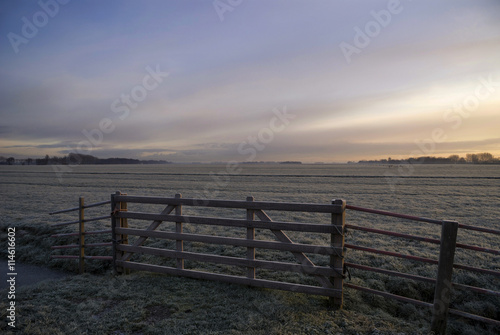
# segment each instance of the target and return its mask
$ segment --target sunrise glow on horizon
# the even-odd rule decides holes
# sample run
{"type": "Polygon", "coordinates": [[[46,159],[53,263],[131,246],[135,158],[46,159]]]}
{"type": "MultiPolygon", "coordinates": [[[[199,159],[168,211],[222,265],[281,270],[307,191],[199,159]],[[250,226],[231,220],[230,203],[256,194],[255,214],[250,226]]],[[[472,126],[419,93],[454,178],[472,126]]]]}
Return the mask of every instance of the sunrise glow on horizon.
{"type": "Polygon", "coordinates": [[[0,156],[33,157],[60,156],[75,152],[97,156],[165,160],[174,162],[259,161],[343,162],[370,159],[460,155],[487,152],[500,157],[500,20],[500,3],[496,1],[325,1],[123,1],[117,2],[44,0],[40,1],[4,1],[0,6],[0,32],[2,40],[0,52],[0,156]]]}

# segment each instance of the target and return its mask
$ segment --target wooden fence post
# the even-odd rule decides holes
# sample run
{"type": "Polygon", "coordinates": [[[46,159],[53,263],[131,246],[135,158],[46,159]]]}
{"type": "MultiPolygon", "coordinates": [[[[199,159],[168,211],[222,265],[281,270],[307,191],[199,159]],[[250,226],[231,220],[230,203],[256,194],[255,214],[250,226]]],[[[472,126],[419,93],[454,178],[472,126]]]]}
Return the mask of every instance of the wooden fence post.
{"type": "Polygon", "coordinates": [[[84,266],[85,259],[85,255],[84,248],[85,244],[85,240],[84,213],[84,199],[83,197],[79,197],[79,274],[83,274],[85,270],[85,264],[84,266]]]}
{"type": "MultiPolygon", "coordinates": [[[[121,195],[121,191],[116,191],[115,194],[111,194],[111,218],[112,234],[113,252],[112,250],[113,260],[113,267],[116,275],[117,274],[122,274],[123,272],[123,268],[119,267],[117,267],[116,263],[118,256],[117,246],[118,246],[120,242],[121,236],[117,234],[116,233],[117,220],[114,214],[117,209],[117,203],[115,199],[116,194],[117,195],[121,195]]],[[[120,259],[121,261],[121,256],[120,259]]]]}
{"type": "Polygon", "coordinates": [[[442,226],[441,241],[439,258],[437,279],[435,288],[433,310],[433,316],[431,324],[431,332],[438,334],[445,334],[446,330],[448,309],[451,297],[452,285],[452,274],[458,227],[458,222],[450,221],[443,221],[442,226]]]}
{"type": "MultiPolygon", "coordinates": [[[[255,248],[251,247],[247,247],[247,260],[255,260],[255,248]]],[[[255,228],[251,227],[247,227],[247,239],[250,240],[254,240],[255,238],[255,228]]],[[[247,270],[247,277],[251,279],[255,279],[255,267],[248,267],[247,270]]],[[[255,219],[255,211],[250,209],[247,209],[246,219],[252,221],[255,219]]],[[[250,201],[254,201],[254,197],[250,196],[245,200],[250,201]]]]}
{"type": "MultiPolygon", "coordinates": [[[[123,228],[128,228],[128,219],[126,218],[120,218],[120,227],[123,228]]],[[[128,210],[127,206],[127,202],[120,202],[120,212],[125,212],[128,210]]],[[[122,244],[128,244],[128,235],[123,235],[121,236],[122,242],[122,244]]],[[[120,194],[123,195],[127,195],[126,193],[124,194],[120,194]]]]}
{"type": "MultiPolygon", "coordinates": [[[[176,240],[176,250],[181,253],[184,249],[183,248],[183,240],[176,240]]],[[[176,233],[182,233],[183,231],[183,223],[181,222],[176,222],[176,233]]],[[[180,258],[177,258],[177,268],[180,269],[184,269],[184,259],[180,258]]],[[[180,204],[176,206],[175,211],[175,215],[181,216],[182,214],[182,205],[180,204]]],[[[174,198],[178,199],[182,198],[182,194],[176,194],[174,198]]]]}
{"type": "MultiPolygon", "coordinates": [[[[331,222],[335,229],[335,233],[331,233],[331,247],[341,249],[341,255],[330,255],[330,267],[342,271],[344,267],[344,247],[345,217],[346,201],[339,199],[332,200],[332,205],[341,205],[341,213],[332,213],[332,217],[331,222]]],[[[333,288],[342,292],[340,298],[330,298],[330,306],[337,310],[342,308],[343,302],[343,281],[342,272],[329,279],[333,284],[333,288]]]]}
{"type": "MultiPolygon", "coordinates": [[[[128,228],[128,219],[126,218],[120,218],[120,227],[123,228],[128,228]]],[[[128,235],[124,234],[120,236],[121,242],[119,243],[126,245],[128,245],[129,241],[128,240],[128,235]]],[[[125,212],[128,210],[128,206],[127,202],[120,202],[120,212],[125,212]]],[[[130,274],[130,269],[126,268],[122,271],[126,274],[130,274]]],[[[125,253],[123,251],[121,255],[122,260],[125,253]]],[[[127,195],[127,193],[121,193],[121,195],[127,195]]]]}

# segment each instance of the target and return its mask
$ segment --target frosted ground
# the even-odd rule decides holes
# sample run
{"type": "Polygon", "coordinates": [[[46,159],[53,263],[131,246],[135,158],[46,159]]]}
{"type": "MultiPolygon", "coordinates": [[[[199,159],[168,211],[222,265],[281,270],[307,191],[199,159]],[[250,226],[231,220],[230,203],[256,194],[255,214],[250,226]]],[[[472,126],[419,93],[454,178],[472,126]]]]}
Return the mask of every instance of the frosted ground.
{"type": "MultiPolygon", "coordinates": [[[[78,166],[58,176],[51,166],[0,166],[0,201],[2,209],[1,226],[27,225],[37,227],[75,219],[74,213],[55,217],[46,215],[51,211],[64,208],[75,207],[79,196],[85,197],[86,204],[108,200],[111,194],[118,190],[130,195],[173,196],[179,192],[186,198],[209,198],[243,200],[248,196],[254,196],[256,201],[327,203],[336,198],[345,199],[348,204],[437,219],[456,220],[464,224],[500,229],[500,169],[498,165],[416,165],[410,171],[407,167],[380,165],[240,165],[241,171],[229,176],[224,173],[226,165],[174,165],[78,166]]],[[[432,298],[432,288],[428,285],[352,269],[352,283],[427,301],[432,298]]],[[[437,259],[437,247],[429,244],[385,237],[351,230],[346,238],[348,243],[437,259]]],[[[382,217],[348,211],[347,223],[439,238],[440,226],[382,217]]],[[[405,260],[390,258],[348,250],[346,261],[432,277],[436,274],[434,267],[405,260]]],[[[408,305],[402,306],[378,297],[350,291],[345,295],[348,308],[362,312],[377,308],[410,320],[423,314],[408,305]]],[[[454,297],[454,308],[498,319],[499,299],[459,291],[454,297]]],[[[459,250],[455,259],[459,263],[491,269],[500,270],[500,257],[491,255],[459,250]]],[[[500,290],[498,279],[455,270],[454,281],[465,284],[500,290]]],[[[500,247],[497,237],[468,231],[459,231],[458,242],[496,249],[500,247]]],[[[270,212],[272,219],[328,223],[329,216],[296,213],[288,214],[270,212]]],[[[295,242],[320,244],[329,243],[322,237],[313,235],[305,236],[289,233],[295,242]]],[[[206,210],[203,214],[244,218],[246,212],[206,210]]],[[[186,230],[210,234],[212,227],[191,227],[187,225],[186,230]]],[[[226,255],[241,256],[238,248],[225,250],[226,255]]],[[[275,273],[262,271],[261,276],[278,280],[275,273]]],[[[187,207],[183,214],[196,214],[201,212],[187,207]]],[[[39,257],[38,264],[45,259],[54,266],[47,254],[39,257]]],[[[257,238],[270,238],[266,232],[257,232],[257,238]]],[[[326,263],[327,259],[313,258],[319,264],[326,263]]],[[[275,254],[260,254],[264,257],[283,257],[275,254]]],[[[152,207],[147,209],[160,212],[162,208],[152,207]]],[[[239,274],[239,269],[232,268],[232,273],[239,274]]],[[[209,268],[210,272],[221,270],[209,268]]]]}

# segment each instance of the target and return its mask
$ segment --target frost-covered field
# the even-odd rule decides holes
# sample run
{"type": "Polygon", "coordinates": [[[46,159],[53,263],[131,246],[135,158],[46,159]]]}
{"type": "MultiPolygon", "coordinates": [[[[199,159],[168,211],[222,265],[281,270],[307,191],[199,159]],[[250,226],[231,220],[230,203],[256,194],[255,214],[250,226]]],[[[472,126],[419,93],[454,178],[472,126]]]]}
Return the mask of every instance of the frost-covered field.
{"type": "MultiPolygon", "coordinates": [[[[2,205],[2,219],[12,222],[30,220],[33,224],[48,223],[56,218],[49,218],[44,214],[55,209],[74,207],[79,196],[85,197],[86,203],[108,200],[111,194],[118,190],[133,195],[173,196],[180,192],[184,197],[244,200],[250,195],[261,201],[282,201],[328,203],[335,198],[342,198],[352,205],[386,210],[437,219],[457,220],[461,223],[489,227],[500,227],[500,165],[417,165],[410,171],[406,169],[398,170],[398,166],[342,165],[240,165],[240,173],[227,175],[225,165],[141,165],[109,166],[78,166],[60,175],[56,174],[51,166],[0,166],[0,201],[2,205]]],[[[380,218],[364,215],[368,223],[385,223],[380,218]]],[[[357,221],[359,216],[349,211],[348,222],[357,221]]],[[[411,226],[429,226],[420,222],[411,226]]],[[[406,228],[409,223],[403,222],[406,228]]]]}
{"type": "Polygon", "coordinates": [[[333,198],[344,198],[350,204],[391,210],[436,218],[456,219],[463,223],[493,226],[498,223],[498,206],[500,195],[500,165],[417,165],[410,171],[406,169],[398,170],[398,166],[342,165],[240,165],[241,172],[227,176],[225,165],[176,165],[78,166],[58,176],[51,166],[0,166],[1,197],[2,207],[10,214],[21,213],[26,216],[35,211],[45,212],[54,208],[72,206],[79,196],[84,196],[87,202],[100,201],[109,198],[109,194],[117,190],[131,194],[172,196],[176,193],[182,193],[184,197],[200,197],[238,199],[245,199],[249,194],[260,200],[291,201],[326,203],[333,198]],[[24,210],[31,207],[31,211],[24,210]]]}
{"type": "MultiPolygon", "coordinates": [[[[500,229],[500,165],[417,165],[410,170],[405,167],[378,165],[241,165],[237,173],[228,174],[226,165],[173,165],[79,166],[58,176],[51,166],[0,166],[0,182],[1,224],[11,226],[18,224],[38,226],[75,219],[74,213],[55,217],[48,216],[47,212],[77,206],[78,196],[83,196],[87,204],[106,200],[117,190],[130,195],[140,195],[173,197],[177,192],[186,198],[209,198],[243,200],[248,196],[254,196],[256,201],[328,203],[333,199],[345,199],[348,204],[437,219],[456,220],[464,224],[500,229]]],[[[352,283],[431,302],[433,293],[432,285],[360,271],[352,270],[352,283]]],[[[353,231],[345,238],[348,243],[437,259],[438,247],[433,245],[353,231]]],[[[347,211],[347,223],[437,238],[440,234],[440,226],[347,211]]],[[[412,320],[424,316],[414,306],[404,305],[358,292],[346,291],[346,308],[362,312],[378,307],[393,314],[412,320]]],[[[348,250],[346,261],[431,277],[435,276],[435,267],[409,261],[348,250]]],[[[456,292],[451,307],[498,319],[500,307],[500,299],[463,292],[456,292]]],[[[500,271],[500,257],[476,252],[457,250],[456,262],[500,271]]],[[[500,290],[499,279],[455,270],[454,281],[465,284],[500,290]]],[[[499,237],[466,231],[459,231],[458,242],[500,250],[499,237]]],[[[268,213],[273,219],[328,223],[328,215],[268,213]]],[[[217,213],[214,209],[201,211],[185,207],[184,214],[202,213],[212,216],[218,215],[245,218],[245,211],[225,211],[217,213]]],[[[312,235],[306,236],[289,233],[295,242],[322,244],[329,243],[324,237],[312,235]]],[[[185,230],[211,234],[213,227],[192,227],[187,224],[185,230]]],[[[244,257],[244,249],[228,248],[224,255],[244,257]]],[[[281,257],[285,260],[294,260],[285,256],[258,253],[256,257],[281,257]]],[[[277,274],[262,271],[261,276],[276,280],[277,274]]],[[[320,265],[329,261],[313,255],[312,259],[320,265]]],[[[257,231],[257,238],[272,238],[264,231],[257,231]]],[[[136,205],[129,204],[129,210],[142,209],[136,205]]],[[[149,208],[160,213],[162,207],[149,208]]],[[[147,224],[129,222],[130,226],[147,224]]],[[[200,247],[187,244],[186,249],[200,247]]],[[[240,270],[232,268],[233,273],[238,274],[240,270]]],[[[193,263],[187,268],[201,266],[193,263]]],[[[155,247],[161,242],[151,242],[155,247]]]]}
{"type": "MultiPolygon", "coordinates": [[[[74,213],[65,216],[51,217],[46,215],[49,211],[76,206],[79,195],[85,197],[86,203],[108,200],[111,194],[118,190],[130,195],[173,196],[180,192],[184,197],[245,200],[247,196],[254,196],[257,201],[328,203],[335,198],[345,199],[348,204],[438,219],[456,220],[461,223],[500,229],[500,165],[419,165],[410,170],[396,166],[346,165],[240,165],[237,173],[228,174],[226,165],[141,165],[109,166],[78,166],[58,175],[51,166],[0,166],[2,222],[13,224],[20,221],[36,225],[74,219],[74,213]]],[[[348,211],[347,223],[371,226],[413,233],[419,233],[439,237],[440,227],[429,224],[381,217],[348,211]]],[[[399,242],[401,247],[414,248],[416,253],[429,254],[418,243],[389,239],[374,240],[372,235],[353,231],[348,242],[365,240],[371,245],[380,243],[394,246],[395,241],[399,242]]],[[[477,244],[486,247],[498,248],[500,244],[495,236],[461,231],[458,242],[477,244]]],[[[278,212],[274,218],[328,222],[328,215],[303,215],[295,214],[284,217],[278,212]]],[[[477,259],[468,259],[459,252],[458,259],[475,265],[477,259]]]]}

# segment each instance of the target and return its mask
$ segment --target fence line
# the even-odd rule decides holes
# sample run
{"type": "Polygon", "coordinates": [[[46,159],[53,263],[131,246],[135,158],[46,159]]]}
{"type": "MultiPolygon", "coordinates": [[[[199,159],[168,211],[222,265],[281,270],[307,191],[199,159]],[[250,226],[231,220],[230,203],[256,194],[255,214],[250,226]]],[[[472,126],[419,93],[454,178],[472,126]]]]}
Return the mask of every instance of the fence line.
{"type": "Polygon", "coordinates": [[[254,197],[247,197],[246,201],[232,200],[215,200],[183,198],[179,193],[174,198],[131,196],[117,192],[111,195],[111,200],[88,205],[84,205],[82,197],[77,207],[50,213],[55,214],[78,211],[80,220],[56,224],[53,226],[64,226],[78,223],[80,232],[57,234],[52,237],[78,237],[80,243],[53,247],[59,249],[79,248],[80,255],[54,255],[53,258],[80,259],[80,273],[85,259],[112,260],[117,273],[126,273],[130,270],[148,271],[269,288],[327,296],[334,308],[342,308],[344,287],[430,308],[434,311],[430,329],[438,334],[445,334],[447,313],[499,326],[499,321],[449,308],[451,288],[464,290],[499,297],[500,292],[492,290],[451,282],[452,268],[500,277],[499,271],[474,267],[455,263],[453,259],[456,248],[500,256],[500,250],[455,242],[458,228],[496,235],[500,235],[500,230],[466,225],[451,221],[438,220],[349,205],[343,200],[334,200],[331,204],[289,203],[255,201],[254,197]],[[348,267],[427,283],[435,286],[433,303],[413,299],[345,282],[344,272],[348,267]],[[370,233],[440,245],[439,260],[345,243],[345,228],[370,233]],[[424,237],[345,223],[345,210],[350,210],[440,225],[442,229],[440,239],[424,237]],[[438,266],[438,278],[431,278],[343,261],[347,249],[412,260],[438,266]],[[184,251],[184,241],[236,246],[246,248],[245,257],[233,257],[188,251],[184,251]],[[326,213],[331,215],[331,224],[273,221],[265,210],[292,212],[326,213]],[[268,270],[293,272],[311,276],[317,280],[320,286],[315,286],[255,278],[258,268],[268,270]],[[245,228],[246,238],[185,233],[182,226],[186,223],[197,225],[245,228]],[[246,269],[246,276],[238,276],[185,269],[185,260],[235,266],[246,269]],[[240,209],[245,211],[241,218],[229,218],[183,215],[183,206],[240,209]],[[313,245],[293,242],[283,230],[298,232],[328,234],[331,245],[313,245]],[[255,251],[261,248],[291,252],[299,263],[295,263],[256,259],[255,251]],[[173,267],[139,263],[130,259],[135,253],[168,258],[176,261],[173,267]],[[143,213],[129,210],[128,204],[157,204],[167,206],[159,213],[143,213]],[[89,219],[84,218],[84,209],[101,206],[111,204],[112,214],[89,219]],[[84,255],[84,247],[112,245],[113,257],[84,255]],[[111,219],[111,230],[85,231],[85,222],[111,219]],[[149,237],[175,242],[174,250],[143,246],[149,237]],[[85,235],[94,235],[111,234],[113,243],[85,243],[85,235]],[[307,257],[306,253],[330,256],[329,266],[317,266],[307,257]],[[259,240],[255,238],[255,229],[269,229],[278,241],[259,240]],[[146,229],[130,228],[128,220],[152,221],[146,229]],[[175,231],[156,231],[163,222],[174,223],[175,231]],[[129,245],[129,236],[135,236],[134,243],[129,245]]]}
{"type": "MultiPolygon", "coordinates": [[[[81,208],[85,209],[105,205],[111,203],[111,201],[109,200],[107,201],[106,201],[95,203],[89,205],[85,205],[81,208]]],[[[51,215],[63,213],[75,211],[80,210],[80,206],[72,208],[51,212],[48,214],[51,215]]]]}
{"type": "Polygon", "coordinates": [[[75,221],[66,222],[52,225],[55,227],[67,226],[69,225],[78,224],[78,232],[74,233],[67,233],[55,234],[51,236],[52,238],[73,237],[78,237],[78,244],[73,244],[52,246],[51,249],[55,250],[68,249],[78,249],[78,255],[51,255],[51,258],[56,259],[79,259],[79,273],[81,274],[85,272],[85,260],[104,260],[111,261],[113,257],[107,256],[90,256],[85,254],[85,249],[95,247],[112,247],[113,243],[85,243],[85,236],[90,235],[97,235],[110,234],[112,230],[85,231],[85,223],[99,221],[111,218],[111,215],[102,216],[88,219],[85,218],[85,209],[97,207],[109,204],[112,202],[110,201],[106,201],[85,205],[83,197],[79,197],[79,207],[76,207],[52,212],[48,215],[53,215],[71,212],[78,211],[79,220],[75,221]]]}
{"type": "Polygon", "coordinates": [[[500,250],[497,250],[464,244],[456,243],[458,228],[478,231],[498,235],[500,231],[493,229],[463,225],[456,222],[431,219],[390,212],[347,205],[346,209],[422,222],[442,225],[441,240],[364,227],[346,224],[346,228],[354,229],[367,232],[437,244],[440,244],[440,255],[438,260],[404,254],[349,244],[344,245],[349,249],[401,258],[438,265],[438,277],[435,279],[382,269],[375,268],[353,263],[346,263],[351,267],[366,271],[376,272],[435,284],[434,303],[432,304],[356,285],[348,283],[344,286],[354,289],[418,305],[433,308],[433,319],[431,325],[431,331],[440,334],[444,334],[446,327],[446,316],[448,312],[452,314],[499,326],[500,321],[448,308],[450,301],[451,288],[457,288],[494,296],[500,296],[500,292],[451,282],[452,268],[482,273],[494,276],[500,277],[500,272],[498,271],[457,264],[453,261],[455,249],[459,248],[488,253],[496,255],[500,254],[500,250]]]}
{"type": "MultiPolygon", "coordinates": [[[[407,234],[400,233],[389,231],[372,228],[359,226],[356,225],[346,224],[346,228],[351,229],[379,234],[403,238],[412,240],[416,240],[436,244],[440,244],[441,242],[440,240],[407,234]]],[[[496,250],[477,246],[468,245],[466,244],[456,243],[456,247],[459,248],[489,253],[496,255],[500,255],[500,250],[496,250]]]]}
{"type": "MultiPolygon", "coordinates": [[[[414,221],[425,222],[430,223],[437,224],[441,225],[443,221],[441,220],[430,219],[426,218],[413,216],[404,214],[395,213],[387,211],[372,209],[365,208],[351,205],[347,205],[346,208],[347,209],[375,214],[394,217],[406,219],[414,221]]],[[[479,227],[462,224],[458,224],[458,228],[469,230],[471,230],[488,233],[498,235],[500,235],[500,230],[492,229],[483,227],[479,227]]]]}
{"type": "MultiPolygon", "coordinates": [[[[349,268],[356,268],[361,270],[379,273],[394,276],[425,282],[435,284],[436,280],[432,278],[409,274],[385,269],[375,268],[369,266],[346,262],[346,266],[349,268]]],[[[455,288],[472,291],[479,293],[492,295],[496,296],[500,296],[500,292],[492,290],[485,289],[467,285],[455,283],[451,282],[452,286],[455,288]]]]}
{"type": "MultiPolygon", "coordinates": [[[[431,259],[423,257],[416,256],[403,254],[400,253],[383,250],[355,245],[349,244],[345,244],[346,248],[355,250],[362,251],[389,256],[423,262],[433,264],[438,264],[438,260],[431,259]]],[[[453,268],[464,270],[492,275],[500,278],[500,272],[493,270],[485,269],[459,264],[453,264],[453,268]]]]}
{"type": "MultiPolygon", "coordinates": [[[[109,230],[102,230],[98,231],[85,231],[85,235],[92,235],[105,234],[109,234],[113,231],[109,230]]],[[[80,233],[79,232],[77,233],[68,233],[56,234],[50,236],[52,237],[64,237],[79,236],[80,233]]],[[[54,225],[52,226],[56,226],[58,225],[54,225]]]]}

